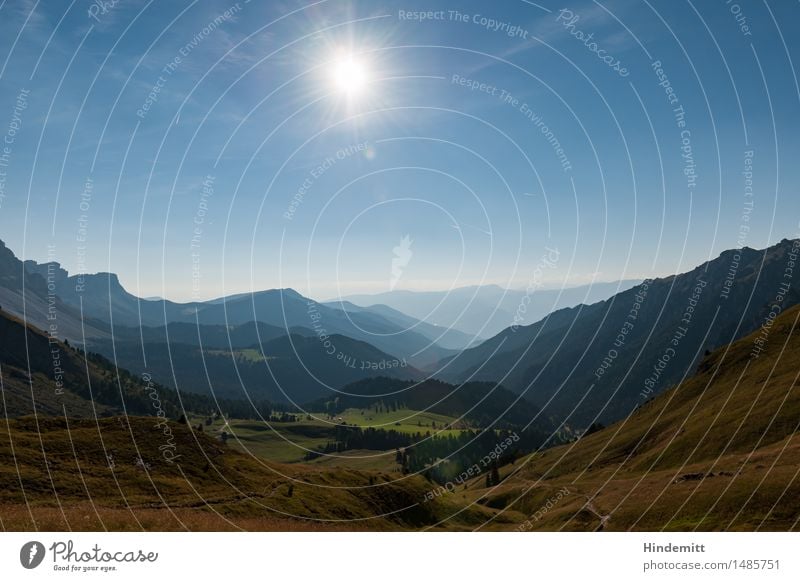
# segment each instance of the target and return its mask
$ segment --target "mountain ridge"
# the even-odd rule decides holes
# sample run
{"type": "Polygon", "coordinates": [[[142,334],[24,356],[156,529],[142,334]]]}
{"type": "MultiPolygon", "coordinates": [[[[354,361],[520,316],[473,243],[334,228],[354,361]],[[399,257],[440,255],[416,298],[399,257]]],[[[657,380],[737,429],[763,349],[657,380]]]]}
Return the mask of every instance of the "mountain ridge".
{"type": "Polygon", "coordinates": [[[71,275],[57,262],[38,263],[31,260],[21,261],[3,243],[0,252],[0,303],[19,315],[31,310],[34,316],[31,320],[41,328],[47,325],[46,308],[48,292],[46,278],[50,273],[54,297],[63,320],[62,335],[77,343],[83,343],[83,335],[108,339],[111,334],[110,324],[132,327],[145,326],[162,326],[177,322],[207,325],[237,325],[255,321],[291,330],[300,327],[308,328],[320,335],[338,334],[369,343],[394,358],[405,359],[416,365],[424,367],[451,353],[425,336],[372,313],[347,313],[305,297],[292,288],[270,289],[199,302],[177,303],[166,299],[148,300],[137,297],[124,288],[117,274],[109,272],[71,275]],[[24,296],[22,280],[29,282],[24,296]],[[3,277],[4,271],[13,274],[3,277]]]}
{"type": "MultiPolygon", "coordinates": [[[[687,272],[643,283],[598,303],[558,310],[533,325],[509,328],[481,344],[443,361],[438,376],[449,381],[498,381],[514,391],[523,392],[537,404],[585,428],[594,421],[609,422],[623,417],[641,403],[640,393],[649,385],[648,396],[664,390],[690,371],[704,351],[731,342],[750,332],[763,322],[770,302],[774,301],[788,261],[800,246],[800,240],[785,240],[763,250],[747,249],[727,251],[687,272]],[[734,255],[740,258],[729,284],[730,263],[734,255]],[[635,321],[627,320],[633,309],[637,312],[635,321]],[[637,298],[643,291],[645,299],[637,298]]],[[[800,293],[792,288],[781,300],[787,307],[800,302],[800,293]]]]}

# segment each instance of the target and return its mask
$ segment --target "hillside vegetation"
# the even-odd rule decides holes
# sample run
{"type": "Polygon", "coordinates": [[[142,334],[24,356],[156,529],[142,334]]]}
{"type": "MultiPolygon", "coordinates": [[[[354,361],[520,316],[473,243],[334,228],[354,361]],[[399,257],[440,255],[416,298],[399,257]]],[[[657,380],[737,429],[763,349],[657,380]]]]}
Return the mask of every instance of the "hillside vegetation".
{"type": "Polygon", "coordinates": [[[0,521],[6,530],[220,530],[413,529],[438,522],[437,505],[418,503],[431,485],[420,476],[403,477],[375,472],[275,464],[236,451],[214,439],[183,424],[169,422],[167,431],[151,418],[116,418],[68,421],[56,418],[26,418],[0,422],[0,457],[13,459],[0,465],[0,521]]]}
{"type": "MultiPolygon", "coordinates": [[[[488,494],[473,483],[473,501],[493,507],[507,518],[513,514],[522,530],[794,530],[800,518],[800,481],[797,477],[800,464],[800,391],[798,387],[800,340],[800,306],[779,315],[769,330],[765,350],[753,358],[755,342],[764,336],[761,330],[705,357],[693,377],[639,407],[630,417],[572,443],[531,456],[508,471],[501,485],[488,494]]],[[[494,529],[498,523],[491,521],[486,526],[494,529]]]]}
{"type": "MultiPolygon", "coordinates": [[[[693,377],[642,405],[626,419],[566,444],[484,469],[477,477],[465,480],[456,476],[444,483],[401,471],[356,449],[304,463],[280,464],[263,459],[231,440],[226,444],[206,430],[172,421],[160,423],[154,417],[112,417],[101,419],[21,418],[4,421],[0,427],[0,457],[7,458],[0,467],[0,519],[6,530],[141,530],[418,530],[422,529],[495,530],[794,530],[800,518],[798,467],[800,463],[798,364],[800,306],[776,318],[760,356],[753,358],[755,342],[765,336],[761,331],[705,356],[693,377]]],[[[512,433],[485,434],[492,446],[512,433]]]]}

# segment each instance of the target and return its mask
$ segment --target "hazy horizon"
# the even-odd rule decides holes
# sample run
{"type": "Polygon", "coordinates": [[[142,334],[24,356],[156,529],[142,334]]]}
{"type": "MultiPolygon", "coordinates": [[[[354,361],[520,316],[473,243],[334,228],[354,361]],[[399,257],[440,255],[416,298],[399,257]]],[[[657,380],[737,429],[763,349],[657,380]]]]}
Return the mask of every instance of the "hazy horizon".
{"type": "MultiPolygon", "coordinates": [[[[331,287],[334,291],[327,295],[325,290],[309,292],[304,288],[287,284],[245,288],[226,289],[222,294],[213,294],[206,296],[175,296],[156,293],[148,294],[137,286],[137,281],[126,281],[123,275],[112,269],[82,273],[86,275],[110,273],[118,276],[120,283],[126,291],[143,300],[166,300],[177,303],[206,302],[234,296],[269,290],[284,289],[292,289],[307,297],[319,302],[330,302],[357,295],[374,296],[394,291],[422,293],[447,292],[466,288],[496,286],[507,291],[523,291],[528,287],[541,291],[563,290],[591,286],[597,284],[607,285],[667,277],[688,272],[701,264],[684,264],[682,269],[670,272],[652,272],[645,276],[630,275],[625,278],[583,280],[561,281],[544,278],[534,277],[513,282],[507,286],[503,286],[502,281],[466,281],[458,286],[448,287],[422,287],[400,286],[393,288],[384,281],[348,281],[349,291],[339,292],[335,285],[331,287]]],[[[14,253],[21,260],[32,260],[40,264],[55,261],[71,276],[78,274],[72,271],[56,257],[50,257],[46,255],[42,258],[24,257],[14,253]]],[[[760,250],[773,246],[786,238],[793,239],[797,237],[781,237],[764,246],[756,246],[746,245],[742,247],[760,250]]],[[[547,274],[547,268],[540,268],[535,273],[547,274]]],[[[720,250],[736,250],[736,246],[720,250]]],[[[15,250],[6,244],[13,253],[15,250]]],[[[714,259],[718,253],[708,259],[714,259]]]]}

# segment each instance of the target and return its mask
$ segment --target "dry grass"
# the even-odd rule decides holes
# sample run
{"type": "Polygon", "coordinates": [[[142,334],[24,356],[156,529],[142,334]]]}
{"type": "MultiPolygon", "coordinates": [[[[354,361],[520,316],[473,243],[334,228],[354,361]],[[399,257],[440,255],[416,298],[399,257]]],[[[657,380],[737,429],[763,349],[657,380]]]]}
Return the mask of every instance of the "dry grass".
{"type": "MultiPolygon", "coordinates": [[[[603,530],[796,530],[800,516],[800,400],[798,385],[800,341],[800,306],[783,313],[773,324],[767,349],[757,360],[750,357],[755,334],[707,356],[696,375],[642,407],[627,419],[580,440],[519,461],[499,488],[489,493],[477,482],[470,486],[470,499],[495,508],[496,512],[536,530],[595,530],[602,526],[603,530]],[[564,486],[571,492],[535,519],[531,518],[564,486]]],[[[493,521],[488,528],[503,528],[493,521]]]]}
{"type": "Polygon", "coordinates": [[[768,348],[759,358],[751,361],[752,336],[708,356],[694,377],[645,405],[626,420],[577,441],[520,460],[502,470],[503,482],[494,489],[486,489],[482,476],[428,503],[421,500],[435,486],[419,476],[404,478],[395,472],[332,466],[270,463],[244,454],[186,426],[171,423],[169,438],[152,418],[70,420],[47,418],[0,421],[0,524],[4,530],[151,530],[164,531],[283,530],[371,530],[468,529],[513,530],[521,525],[533,530],[794,530],[800,518],[800,402],[797,385],[800,333],[796,327],[800,307],[785,312],[773,325],[768,348]],[[179,459],[171,464],[162,453],[164,444],[172,444],[179,459]],[[148,468],[134,465],[140,456],[148,468]]]}

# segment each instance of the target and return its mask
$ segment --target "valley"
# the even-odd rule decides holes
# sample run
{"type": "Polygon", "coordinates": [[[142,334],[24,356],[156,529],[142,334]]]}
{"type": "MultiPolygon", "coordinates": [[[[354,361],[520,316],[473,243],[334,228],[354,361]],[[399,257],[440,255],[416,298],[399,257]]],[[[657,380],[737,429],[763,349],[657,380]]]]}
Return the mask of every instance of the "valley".
{"type": "MultiPolygon", "coordinates": [[[[0,373],[4,422],[0,429],[0,515],[4,529],[161,530],[790,530],[797,525],[800,401],[797,392],[800,306],[790,286],[777,310],[769,298],[797,246],[786,241],[766,251],[745,253],[739,286],[730,287],[713,262],[684,275],[642,283],[605,302],[556,311],[534,325],[516,327],[442,360],[435,377],[363,341],[346,335],[319,335],[307,327],[284,328],[262,320],[226,325],[174,321],[161,326],[111,326],[86,318],[100,333],[81,342],[47,333],[3,308],[0,312],[0,373]],[[747,297],[751,307],[735,327],[707,320],[723,287],[730,298],[747,297]],[[663,352],[671,358],[652,380],[653,363],[663,352]],[[383,361],[383,365],[350,365],[351,361],[383,361]],[[535,371],[540,379],[527,386],[522,382],[535,371]],[[610,399],[602,388],[617,384],[610,399]]],[[[7,285],[29,276],[34,291],[41,283],[35,267],[11,262],[7,285]]],[[[393,324],[410,322],[393,313],[393,324]]]]}

